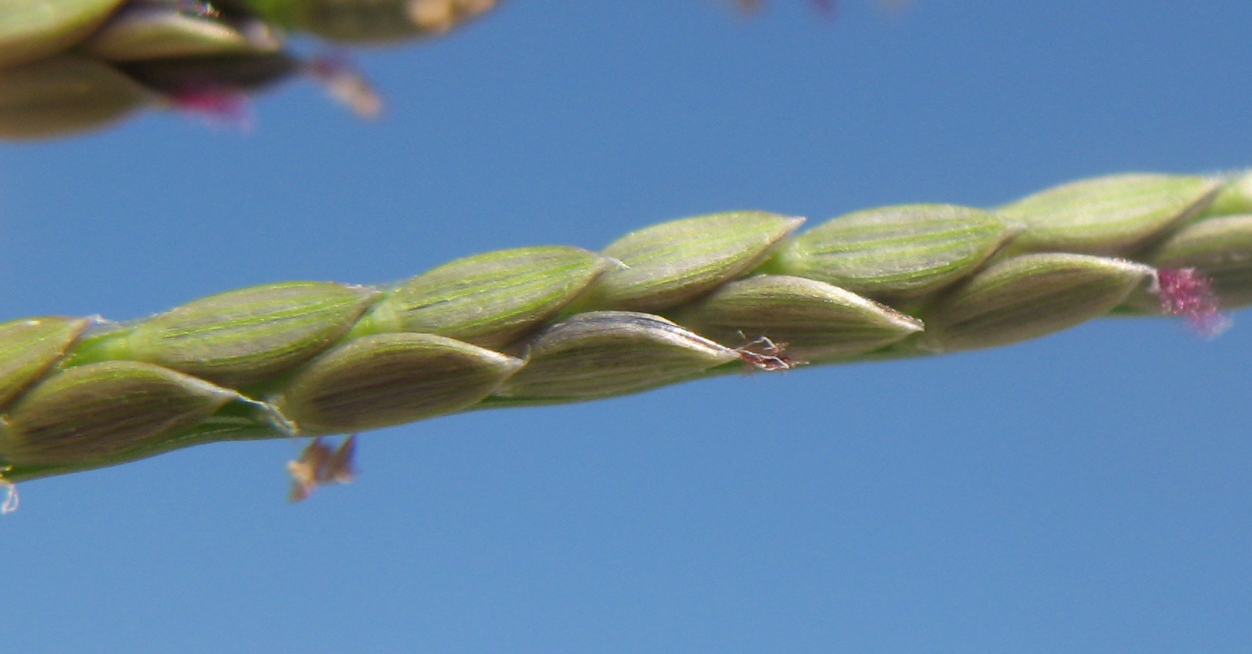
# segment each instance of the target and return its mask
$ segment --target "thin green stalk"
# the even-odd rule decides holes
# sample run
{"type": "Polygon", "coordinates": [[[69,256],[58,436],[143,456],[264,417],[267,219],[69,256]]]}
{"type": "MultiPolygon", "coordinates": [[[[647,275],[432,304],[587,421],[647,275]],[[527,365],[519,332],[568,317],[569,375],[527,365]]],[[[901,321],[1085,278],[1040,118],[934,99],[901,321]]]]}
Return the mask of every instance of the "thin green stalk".
{"type": "MultiPolygon", "coordinates": [[[[1108,314],[1183,314],[1199,331],[1213,336],[1227,324],[1218,302],[1228,310],[1252,303],[1252,208],[1245,194],[1250,176],[1230,178],[1136,174],[1097,178],[1057,187],[994,210],[934,204],[887,207],[850,214],[801,232],[802,219],[757,211],[714,214],[663,223],[628,234],[598,253],[566,246],[533,247],[486,253],[457,260],[392,286],[379,288],[307,281],[258,286],[204,298],[152,317],[125,323],[49,316],[0,323],[0,479],[17,481],[113,465],[182,447],[218,441],[351,433],[470,410],[594,400],[745,369],[775,372],[803,365],[897,358],[998,346],[1038,337],[1108,314]]],[[[348,460],[317,442],[292,469],[306,494],[310,484],[346,476],[348,460]]]]}

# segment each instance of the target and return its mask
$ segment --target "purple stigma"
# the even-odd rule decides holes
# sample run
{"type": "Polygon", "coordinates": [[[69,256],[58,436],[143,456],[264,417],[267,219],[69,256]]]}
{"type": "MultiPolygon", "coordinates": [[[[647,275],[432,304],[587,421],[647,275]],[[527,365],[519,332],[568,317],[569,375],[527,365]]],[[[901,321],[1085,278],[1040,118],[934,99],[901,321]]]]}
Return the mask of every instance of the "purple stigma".
{"type": "Polygon", "coordinates": [[[1216,337],[1230,326],[1231,320],[1221,312],[1219,301],[1212,291],[1210,280],[1202,273],[1194,268],[1162,268],[1157,271],[1157,282],[1161,309],[1166,313],[1184,317],[1193,330],[1208,338],[1216,337]]]}
{"type": "Polygon", "coordinates": [[[246,95],[237,91],[208,87],[199,87],[176,92],[169,97],[176,109],[203,117],[212,124],[219,124],[248,130],[252,123],[246,95]]]}

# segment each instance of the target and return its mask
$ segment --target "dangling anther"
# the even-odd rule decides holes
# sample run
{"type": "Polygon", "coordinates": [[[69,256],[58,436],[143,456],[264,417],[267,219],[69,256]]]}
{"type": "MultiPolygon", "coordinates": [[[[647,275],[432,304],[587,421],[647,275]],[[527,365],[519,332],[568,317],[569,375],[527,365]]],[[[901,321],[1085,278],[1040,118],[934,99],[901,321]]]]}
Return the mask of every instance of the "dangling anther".
{"type": "Polygon", "coordinates": [[[6,515],[14,512],[19,508],[20,500],[16,485],[0,477],[0,487],[4,488],[6,492],[6,496],[2,505],[0,505],[0,515],[6,515]]]}
{"type": "Polygon", "coordinates": [[[351,435],[334,451],[323,442],[320,437],[314,438],[297,460],[289,462],[287,468],[294,481],[289,496],[290,501],[299,502],[308,498],[318,487],[332,483],[346,484],[356,479],[356,472],[354,468],[355,435],[351,435]]]}
{"type": "Polygon", "coordinates": [[[339,53],[328,53],[317,56],[307,63],[306,69],[309,76],[320,83],[332,97],[346,105],[361,118],[374,119],[381,114],[383,103],[381,98],[367,78],[351,61],[347,56],[339,53]]]}

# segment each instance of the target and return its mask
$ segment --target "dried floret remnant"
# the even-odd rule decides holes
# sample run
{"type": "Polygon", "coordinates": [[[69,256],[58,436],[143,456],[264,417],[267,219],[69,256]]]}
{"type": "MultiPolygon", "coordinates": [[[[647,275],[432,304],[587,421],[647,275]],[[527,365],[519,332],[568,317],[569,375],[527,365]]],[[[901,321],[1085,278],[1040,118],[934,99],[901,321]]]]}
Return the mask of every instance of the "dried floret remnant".
{"type": "Polygon", "coordinates": [[[335,450],[316,437],[306,448],[298,459],[288,463],[288,470],[292,477],[293,483],[289,498],[291,502],[299,502],[308,498],[316,488],[332,483],[346,484],[354,480],[356,476],[353,460],[355,449],[355,435],[351,435],[335,450]]]}
{"type": "Polygon", "coordinates": [[[798,360],[786,354],[788,343],[776,342],[763,335],[734,350],[750,370],[759,370],[768,372],[789,370],[808,363],[805,361],[798,360]]]}

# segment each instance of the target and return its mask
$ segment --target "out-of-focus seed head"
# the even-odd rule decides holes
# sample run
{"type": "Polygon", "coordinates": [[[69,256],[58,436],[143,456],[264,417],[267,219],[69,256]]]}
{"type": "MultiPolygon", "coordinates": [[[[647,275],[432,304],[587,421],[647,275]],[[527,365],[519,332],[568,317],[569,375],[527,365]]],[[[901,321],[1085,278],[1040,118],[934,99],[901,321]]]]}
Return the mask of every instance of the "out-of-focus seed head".
{"type": "Polygon", "coordinates": [[[605,272],[592,288],[586,302],[589,308],[627,309],[637,311],[658,311],[670,308],[710,291],[721,284],[746,274],[762,262],[779,242],[801,225],[804,219],[757,211],[743,211],[702,216],[667,222],[630,233],[604,249],[603,254],[619,261],[621,265],[605,272]]]}
{"type": "Polygon", "coordinates": [[[463,22],[495,7],[497,0],[407,0],[407,13],[410,19],[421,31],[433,34],[445,33],[463,22]]]}
{"type": "Polygon", "coordinates": [[[55,54],[73,46],[101,25],[126,0],[4,0],[0,15],[0,69],[32,62],[55,54]]]}
{"type": "Polygon", "coordinates": [[[0,456],[14,464],[34,466],[84,465],[132,455],[148,447],[152,447],[208,418],[226,403],[239,398],[238,394],[196,378],[146,363],[128,362],[106,362],[81,366],[62,371],[37,385],[12,405],[0,423],[0,456]]]}
{"type": "Polygon", "coordinates": [[[70,361],[71,365],[108,360],[135,360],[157,364],[223,385],[234,387],[271,379],[312,358],[342,338],[379,295],[374,289],[323,282],[287,282],[238,290],[204,298],[146,320],[132,328],[100,335],[85,342],[70,361]]]}
{"type": "Polygon", "coordinates": [[[153,101],[156,97],[130,78],[104,63],[74,55],[59,55],[54,57],[26,65],[0,70],[0,139],[20,140],[56,137],[94,130],[113,124],[153,101]]]}
{"type": "Polygon", "coordinates": [[[996,252],[1014,233],[998,217],[980,209],[952,205],[924,204],[887,207],[856,212],[834,219],[797,237],[783,247],[775,258],[764,267],[768,271],[823,281],[854,292],[881,298],[912,298],[940,289],[969,274],[996,252]]]}
{"type": "Polygon", "coordinates": [[[287,52],[227,54],[222,55],[136,61],[119,63],[118,68],[147,88],[170,97],[193,96],[200,94],[233,94],[244,96],[264,89],[303,72],[305,64],[287,52]]]}
{"type": "Polygon", "coordinates": [[[91,323],[89,319],[61,317],[43,317],[11,321],[0,325],[0,412],[58,361],[91,323]]]}
{"type": "Polygon", "coordinates": [[[926,330],[919,338],[919,346],[929,351],[942,352],[999,346],[1041,336],[1073,326],[1105,314],[1124,301],[1131,292],[1151,278],[1154,272],[1151,267],[1118,259],[1072,254],[1031,254],[1008,258],[978,273],[969,281],[942,298],[925,314],[926,330]]]}
{"type": "Polygon", "coordinates": [[[310,32],[332,41],[351,43],[382,43],[442,34],[496,7],[496,0],[240,0],[259,15],[287,27],[310,32]]]}
{"type": "Polygon", "coordinates": [[[787,343],[788,354],[810,362],[867,352],[894,342],[923,329],[921,321],[849,291],[820,281],[782,275],[761,275],[729,283],[676,314],[677,321],[703,335],[725,344],[734,343],[736,339],[754,339],[764,337],[775,343],[787,343]]]}
{"type": "Polygon", "coordinates": [[[488,348],[501,349],[548,320],[585,290],[608,267],[608,260],[598,255],[578,248],[554,246],[513,249],[482,254],[454,261],[405,282],[385,296],[352,332],[357,335],[392,332],[419,332],[439,334],[488,348]]]}
{"type": "Polygon", "coordinates": [[[131,5],[143,5],[170,8],[183,14],[200,17],[216,18],[222,16],[222,12],[213,4],[205,0],[131,0],[131,5]]]}
{"type": "Polygon", "coordinates": [[[79,51],[92,57],[108,61],[127,61],[240,53],[266,53],[278,51],[283,45],[281,37],[263,22],[253,19],[234,20],[215,11],[190,11],[176,4],[143,2],[131,2],[79,46],[79,51]]]}
{"type": "Polygon", "coordinates": [[[516,401],[567,401],[591,399],[636,392],[690,378],[706,370],[741,358],[739,353],[656,316],[634,312],[598,311],[575,315],[544,330],[529,343],[527,365],[496,392],[498,397],[516,401]]]}
{"type": "Polygon", "coordinates": [[[518,359],[456,340],[431,334],[379,334],[355,339],[320,356],[294,374],[273,402],[279,411],[297,425],[301,433],[316,434],[354,432],[400,424],[464,409],[485,398],[524,364],[518,359]]]}
{"type": "Polygon", "coordinates": [[[1040,192],[1000,208],[997,212],[1008,221],[1022,223],[1026,230],[1016,238],[1011,246],[1014,251],[1058,251],[1120,256],[1128,255],[1158,240],[1163,232],[1196,216],[1206,207],[1223,184],[1220,178],[1150,174],[1126,174],[1077,181],[1040,192]]]}
{"type": "Polygon", "coordinates": [[[118,68],[150,90],[162,95],[169,108],[198,116],[213,126],[248,130],[252,123],[248,102],[250,94],[258,92],[304,71],[305,64],[286,52],[217,55],[120,62],[118,68]]]}

